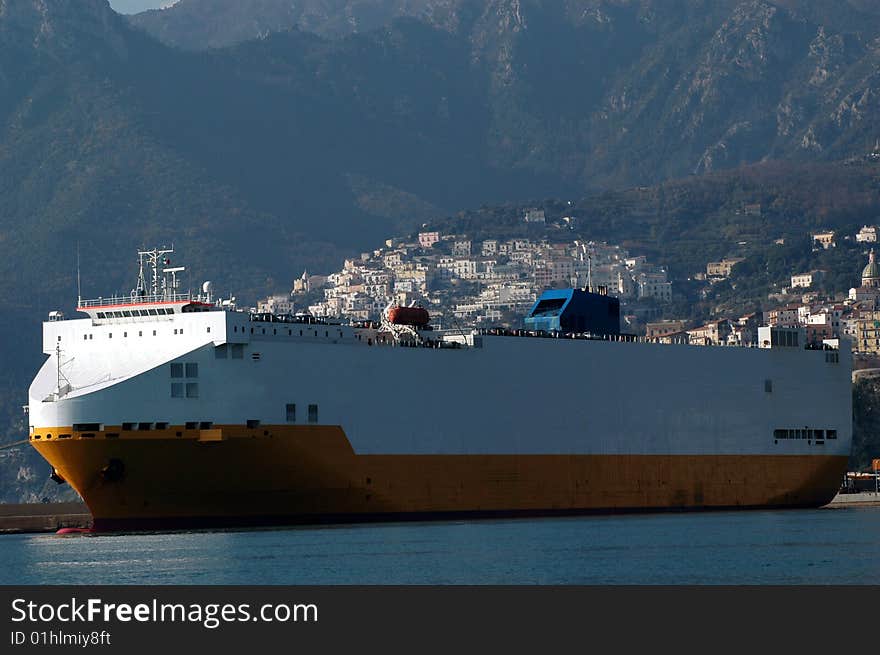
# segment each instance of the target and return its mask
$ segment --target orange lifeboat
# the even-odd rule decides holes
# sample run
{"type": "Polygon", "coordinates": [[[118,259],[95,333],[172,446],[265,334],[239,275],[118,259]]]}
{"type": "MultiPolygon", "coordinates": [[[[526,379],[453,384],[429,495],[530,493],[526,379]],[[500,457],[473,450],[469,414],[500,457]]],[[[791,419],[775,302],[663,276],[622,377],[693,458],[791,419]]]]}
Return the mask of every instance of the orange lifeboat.
{"type": "Polygon", "coordinates": [[[389,310],[388,317],[390,323],[400,325],[407,325],[420,327],[428,325],[430,319],[428,311],[420,307],[395,307],[389,310]]]}

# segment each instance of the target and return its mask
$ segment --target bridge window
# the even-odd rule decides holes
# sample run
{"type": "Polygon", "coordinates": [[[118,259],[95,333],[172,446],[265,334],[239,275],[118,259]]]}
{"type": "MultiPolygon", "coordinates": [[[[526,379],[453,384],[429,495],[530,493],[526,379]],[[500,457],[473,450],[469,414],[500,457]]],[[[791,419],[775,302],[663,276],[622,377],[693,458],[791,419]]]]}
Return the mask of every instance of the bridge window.
{"type": "Polygon", "coordinates": [[[199,388],[198,383],[187,382],[186,385],[186,398],[199,398],[199,388]]]}
{"type": "Polygon", "coordinates": [[[318,404],[310,404],[308,407],[308,423],[318,423],[318,404]]]}
{"type": "Polygon", "coordinates": [[[286,404],[286,421],[293,424],[296,420],[296,404],[286,404]]]}
{"type": "Polygon", "coordinates": [[[182,363],[171,363],[170,368],[170,376],[173,378],[183,378],[184,368],[182,363]]]}
{"type": "Polygon", "coordinates": [[[184,390],[183,383],[171,383],[171,398],[180,398],[184,397],[184,390]]]}
{"type": "Polygon", "coordinates": [[[198,377],[198,363],[186,363],[185,368],[186,378],[193,378],[198,377]]]}

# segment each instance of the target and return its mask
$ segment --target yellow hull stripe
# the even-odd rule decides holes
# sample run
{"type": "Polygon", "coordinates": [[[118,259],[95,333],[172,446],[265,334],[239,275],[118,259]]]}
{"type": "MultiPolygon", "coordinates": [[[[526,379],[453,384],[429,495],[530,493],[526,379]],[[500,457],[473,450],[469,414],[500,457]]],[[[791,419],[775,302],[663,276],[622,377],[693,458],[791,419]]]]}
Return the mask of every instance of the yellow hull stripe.
{"type": "Polygon", "coordinates": [[[31,437],[32,446],[81,494],[95,519],[138,519],[283,516],[302,518],[341,515],[490,513],[698,509],[771,506],[821,506],[834,497],[846,468],[847,457],[815,455],[424,455],[356,455],[340,426],[220,426],[207,430],[188,430],[172,427],[166,430],[124,431],[109,427],[95,433],[75,433],[69,428],[39,428],[31,437]]]}

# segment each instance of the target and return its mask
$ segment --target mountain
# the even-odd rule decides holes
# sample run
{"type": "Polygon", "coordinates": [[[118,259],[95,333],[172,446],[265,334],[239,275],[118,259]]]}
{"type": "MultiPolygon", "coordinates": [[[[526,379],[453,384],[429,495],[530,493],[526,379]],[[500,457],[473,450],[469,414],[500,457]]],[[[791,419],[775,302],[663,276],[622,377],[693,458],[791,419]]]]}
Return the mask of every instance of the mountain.
{"type": "MultiPolygon", "coordinates": [[[[647,182],[774,158],[839,158],[872,147],[877,139],[880,8],[865,0],[831,3],[820,0],[688,0],[672,3],[659,0],[490,0],[440,0],[367,2],[363,0],[245,1],[183,0],[172,8],[132,16],[132,22],[169,44],[189,49],[223,46],[275,32],[296,29],[336,38],[407,16],[452,36],[456,50],[468,52],[471,70],[461,71],[477,81],[490,113],[486,145],[492,165],[540,171],[594,187],[647,182]]],[[[436,63],[445,52],[425,52],[436,63]]]]}
{"type": "MultiPolygon", "coordinates": [[[[566,22],[577,24],[592,20],[609,24],[621,17],[621,9],[638,12],[645,24],[693,4],[703,19],[718,10],[711,20],[716,24],[739,3],[731,0],[695,3],[689,0],[674,3],[638,0],[565,0],[553,2],[530,0],[475,2],[471,0],[179,0],[174,6],[147,10],[130,17],[131,22],[152,34],[168,45],[193,50],[223,47],[294,28],[332,38],[383,27],[399,17],[416,18],[451,31],[471,33],[477,45],[485,35],[480,30],[491,23],[493,16],[509,16],[532,19],[536,8],[541,13],[557,9],[566,22]]],[[[873,0],[770,0],[770,4],[788,11],[810,22],[837,31],[866,33],[876,29],[880,10],[873,0]]],[[[530,20],[515,21],[528,30],[530,20]]],[[[139,0],[115,0],[115,5],[125,1],[137,4],[139,0]]],[[[133,13],[126,5],[122,13],[133,13]]]]}
{"type": "MultiPolygon", "coordinates": [[[[688,0],[672,3],[655,0],[515,0],[333,1],[212,3],[218,21],[237,7],[239,24],[256,8],[282,8],[328,19],[370,6],[380,18],[410,13],[380,29],[328,39],[298,28],[223,48],[195,53],[165,46],[99,0],[0,0],[0,313],[52,307],[73,298],[76,242],[88,263],[83,272],[84,294],[131,288],[131,256],[138,245],[173,240],[200,275],[244,293],[284,287],[302,268],[325,269],[392,234],[462,208],[541,197],[577,198],[595,190],[643,185],[770,160],[831,161],[864,156],[880,138],[880,13],[868,2],[835,3],[835,11],[819,0],[688,0]]],[[[184,0],[161,14],[202,8],[196,0],[184,0]]]]}
{"type": "MultiPolygon", "coordinates": [[[[75,242],[91,262],[82,275],[86,290],[126,289],[132,253],[138,244],[174,240],[201,274],[245,292],[265,288],[267,276],[281,289],[300,268],[323,269],[391,234],[457,209],[514,200],[555,196],[577,197],[596,189],[641,185],[768,160],[825,161],[864,155],[877,142],[880,80],[878,11],[868,2],[837,3],[833,12],[820,0],[747,1],[508,0],[334,1],[209,3],[218,22],[244,24],[253,12],[285,8],[322,21],[373,7],[376,22],[408,12],[384,28],[328,40],[301,28],[220,49],[194,53],[164,46],[99,0],[0,0],[0,307],[47,307],[72,297],[75,242]],[[38,253],[40,264],[21,264],[20,252],[38,253]]],[[[195,0],[184,0],[161,14],[208,10],[195,0]]]]}

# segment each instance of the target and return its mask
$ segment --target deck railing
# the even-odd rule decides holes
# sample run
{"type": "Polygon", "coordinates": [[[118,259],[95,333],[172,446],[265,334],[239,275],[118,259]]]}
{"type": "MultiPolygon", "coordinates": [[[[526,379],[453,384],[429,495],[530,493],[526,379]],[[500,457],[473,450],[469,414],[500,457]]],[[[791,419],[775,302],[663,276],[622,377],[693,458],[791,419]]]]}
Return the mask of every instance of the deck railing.
{"type": "Polygon", "coordinates": [[[115,305],[138,305],[143,304],[177,302],[198,300],[199,298],[190,293],[183,293],[179,294],[162,294],[140,295],[131,295],[104,297],[100,297],[96,299],[80,300],[78,303],[78,308],[84,308],[115,305]]]}

